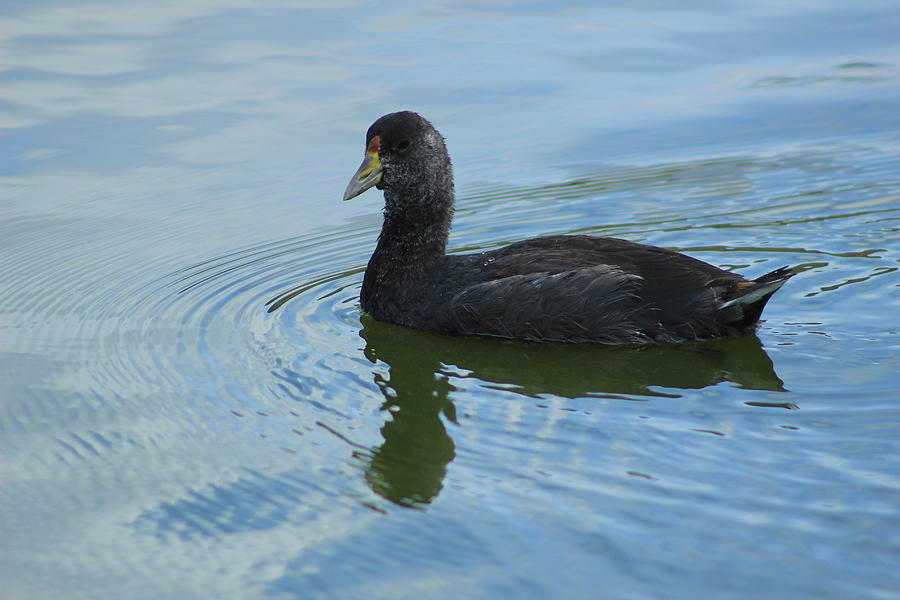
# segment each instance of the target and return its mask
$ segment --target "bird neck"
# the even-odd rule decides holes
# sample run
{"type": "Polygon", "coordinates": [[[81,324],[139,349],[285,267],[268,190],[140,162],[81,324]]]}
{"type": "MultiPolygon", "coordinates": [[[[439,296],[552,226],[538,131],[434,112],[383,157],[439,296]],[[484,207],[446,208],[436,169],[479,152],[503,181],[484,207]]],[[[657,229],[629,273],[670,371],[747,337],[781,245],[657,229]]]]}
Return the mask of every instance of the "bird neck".
{"type": "Polygon", "coordinates": [[[418,195],[415,202],[410,202],[409,192],[400,194],[385,189],[385,205],[383,226],[374,252],[368,264],[363,283],[363,305],[367,297],[372,298],[386,294],[393,296],[402,295],[423,280],[443,262],[453,213],[453,192],[451,188],[431,192],[430,197],[418,195]]]}

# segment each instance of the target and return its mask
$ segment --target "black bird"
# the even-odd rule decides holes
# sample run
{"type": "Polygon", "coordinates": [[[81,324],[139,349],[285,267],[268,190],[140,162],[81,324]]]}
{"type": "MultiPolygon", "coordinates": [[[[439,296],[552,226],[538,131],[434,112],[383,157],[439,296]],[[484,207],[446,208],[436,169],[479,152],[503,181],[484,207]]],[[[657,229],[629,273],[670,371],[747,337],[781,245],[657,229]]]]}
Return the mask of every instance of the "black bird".
{"type": "Polygon", "coordinates": [[[755,328],[767,301],[795,272],[782,267],[753,281],[674,251],[615,238],[575,235],[556,235],[531,239],[477,254],[447,255],[446,248],[453,213],[454,191],[451,163],[442,137],[429,122],[416,113],[406,111],[384,115],[368,128],[365,159],[345,190],[344,201],[353,198],[374,185],[385,192],[384,222],[376,247],[366,269],[360,297],[362,309],[376,319],[403,326],[445,334],[492,336],[526,340],[638,345],[670,344],[749,332],[755,328]]]}

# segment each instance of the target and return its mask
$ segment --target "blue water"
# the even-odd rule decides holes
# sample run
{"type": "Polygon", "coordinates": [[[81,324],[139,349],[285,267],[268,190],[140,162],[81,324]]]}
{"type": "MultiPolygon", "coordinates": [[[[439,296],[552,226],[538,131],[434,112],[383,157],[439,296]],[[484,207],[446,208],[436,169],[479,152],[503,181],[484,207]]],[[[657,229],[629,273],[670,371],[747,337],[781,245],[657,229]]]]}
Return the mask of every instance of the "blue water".
{"type": "Polygon", "coordinates": [[[5,600],[40,598],[899,598],[900,545],[900,7],[895,3],[595,3],[467,4],[411,3],[252,3],[8,2],[0,8],[3,47],[0,80],[0,444],[0,594],[5,600]],[[454,163],[458,203],[450,248],[467,252],[550,232],[612,235],[669,247],[753,277],[787,264],[800,271],[771,301],[757,336],[670,348],[624,349],[447,338],[376,323],[358,310],[359,286],[380,225],[381,197],[375,189],[346,204],[339,197],[363,155],[366,127],[380,115],[404,108],[421,112],[444,134],[454,163]]]}

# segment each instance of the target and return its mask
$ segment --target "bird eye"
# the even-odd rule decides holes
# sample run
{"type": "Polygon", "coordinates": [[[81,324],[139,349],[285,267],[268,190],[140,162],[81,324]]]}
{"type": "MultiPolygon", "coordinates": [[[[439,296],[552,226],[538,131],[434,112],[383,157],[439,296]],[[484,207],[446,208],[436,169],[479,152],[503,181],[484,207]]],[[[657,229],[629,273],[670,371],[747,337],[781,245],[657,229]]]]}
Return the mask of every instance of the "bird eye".
{"type": "Polygon", "coordinates": [[[395,149],[402,152],[408,149],[410,142],[408,139],[405,139],[396,144],[395,149]]]}

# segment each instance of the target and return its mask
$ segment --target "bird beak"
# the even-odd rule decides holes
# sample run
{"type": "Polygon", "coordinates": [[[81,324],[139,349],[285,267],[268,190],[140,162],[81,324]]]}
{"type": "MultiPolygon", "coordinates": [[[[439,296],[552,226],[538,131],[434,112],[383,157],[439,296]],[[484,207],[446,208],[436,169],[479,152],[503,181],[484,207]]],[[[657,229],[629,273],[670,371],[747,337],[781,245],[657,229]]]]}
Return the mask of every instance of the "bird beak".
{"type": "Polygon", "coordinates": [[[347,201],[362,193],[371,187],[380,183],[382,174],[382,166],[378,152],[380,147],[380,140],[379,136],[375,136],[369,142],[363,162],[351,179],[344,193],[343,200],[347,201]]]}

